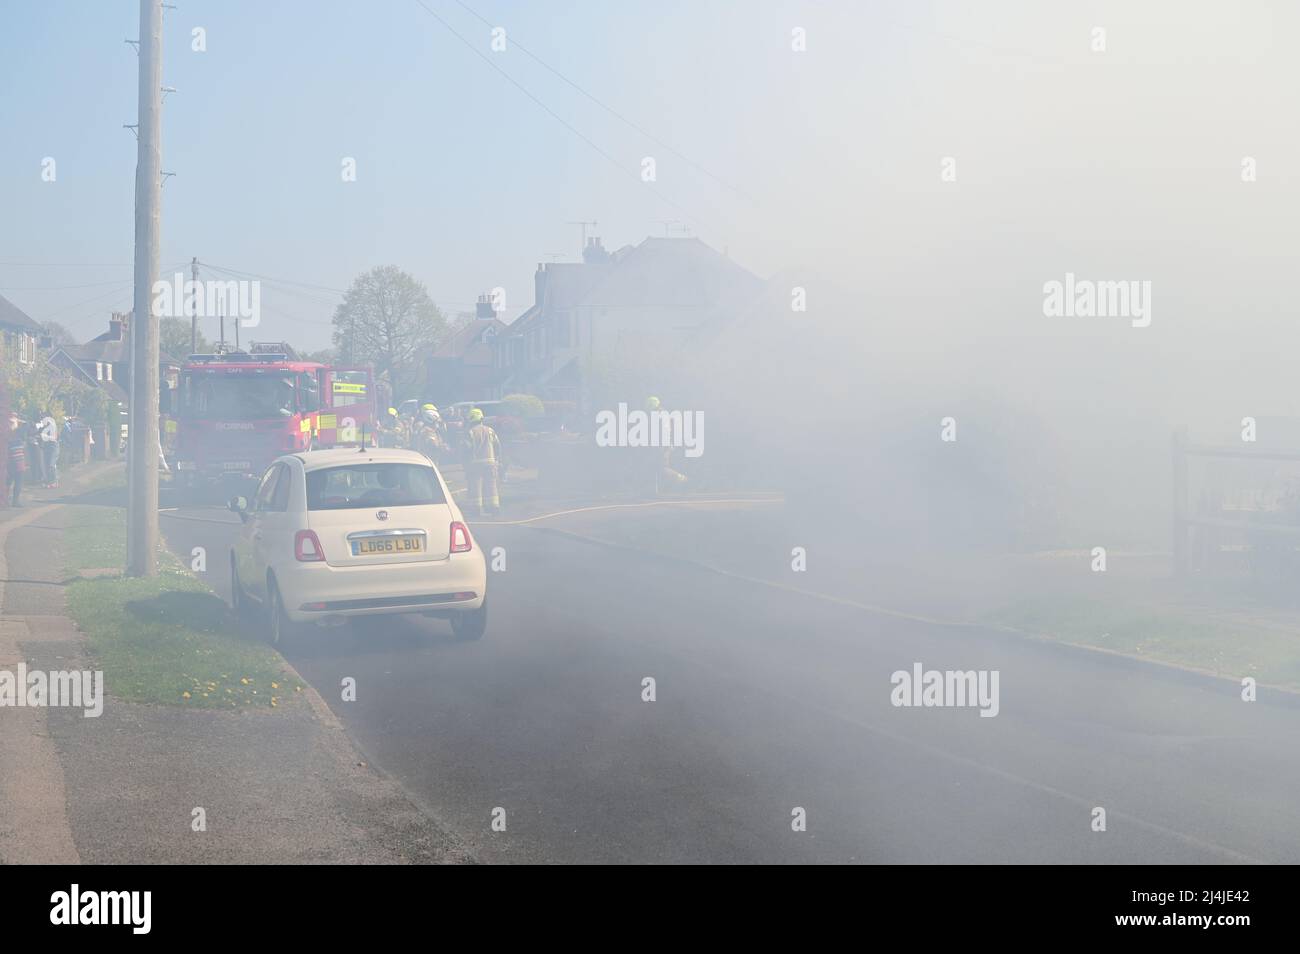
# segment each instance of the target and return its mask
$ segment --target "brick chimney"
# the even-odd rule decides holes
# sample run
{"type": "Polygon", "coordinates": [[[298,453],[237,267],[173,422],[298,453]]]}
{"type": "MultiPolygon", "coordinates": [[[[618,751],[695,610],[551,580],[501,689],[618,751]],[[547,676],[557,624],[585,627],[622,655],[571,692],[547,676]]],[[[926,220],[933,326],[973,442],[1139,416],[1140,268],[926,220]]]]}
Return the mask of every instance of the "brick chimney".
{"type": "Polygon", "coordinates": [[[125,340],[127,330],[129,326],[130,312],[123,313],[113,312],[109,322],[110,340],[117,341],[125,340]]]}
{"type": "Polygon", "coordinates": [[[610,255],[603,245],[600,237],[592,237],[588,239],[583,252],[583,260],[585,264],[607,264],[610,260],[610,255]]]}
{"type": "Polygon", "coordinates": [[[542,263],[538,263],[537,269],[535,273],[535,292],[534,303],[540,306],[543,302],[547,277],[546,266],[542,263]]]}

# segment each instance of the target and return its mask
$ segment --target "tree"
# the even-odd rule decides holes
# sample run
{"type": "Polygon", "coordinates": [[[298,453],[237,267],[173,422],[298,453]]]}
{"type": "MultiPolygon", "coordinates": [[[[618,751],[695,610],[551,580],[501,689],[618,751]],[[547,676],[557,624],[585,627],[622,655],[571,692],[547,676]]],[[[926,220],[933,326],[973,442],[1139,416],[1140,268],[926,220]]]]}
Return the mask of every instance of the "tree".
{"type": "Polygon", "coordinates": [[[328,365],[340,363],[337,351],[331,348],[308,352],[299,351],[298,353],[302,361],[315,362],[328,365]]]}
{"type": "Polygon", "coordinates": [[[197,349],[191,349],[191,322],[189,318],[173,317],[162,317],[160,321],[159,342],[161,354],[167,355],[175,359],[182,360],[192,353],[210,353],[213,349],[212,344],[199,332],[197,338],[197,349]]]}
{"type": "Polygon", "coordinates": [[[379,266],[355,279],[335,312],[333,338],[342,364],[372,364],[379,380],[387,382],[397,400],[414,395],[422,379],[421,361],[447,335],[447,320],[431,299],[424,285],[395,266],[379,266]]]}
{"type": "Polygon", "coordinates": [[[56,321],[51,320],[42,323],[43,333],[49,337],[55,347],[66,347],[78,345],[77,341],[70,331],[56,321]]]}

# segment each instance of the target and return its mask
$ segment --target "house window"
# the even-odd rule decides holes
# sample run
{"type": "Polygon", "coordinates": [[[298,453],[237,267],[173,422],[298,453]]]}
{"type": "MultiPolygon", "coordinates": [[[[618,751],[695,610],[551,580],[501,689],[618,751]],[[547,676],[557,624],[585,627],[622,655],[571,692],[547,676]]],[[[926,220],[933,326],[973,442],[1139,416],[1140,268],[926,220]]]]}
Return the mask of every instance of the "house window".
{"type": "Polygon", "coordinates": [[[105,364],[105,378],[108,382],[113,380],[113,367],[112,363],[105,364]]]}
{"type": "Polygon", "coordinates": [[[96,379],[100,381],[104,381],[103,364],[104,363],[96,361],[96,379]]]}

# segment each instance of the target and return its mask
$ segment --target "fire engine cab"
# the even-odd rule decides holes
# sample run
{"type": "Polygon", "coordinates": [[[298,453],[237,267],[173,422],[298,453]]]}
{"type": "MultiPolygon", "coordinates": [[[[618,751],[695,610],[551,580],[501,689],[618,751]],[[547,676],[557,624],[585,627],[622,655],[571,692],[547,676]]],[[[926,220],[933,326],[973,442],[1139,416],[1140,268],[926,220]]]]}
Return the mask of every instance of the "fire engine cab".
{"type": "Polygon", "coordinates": [[[341,367],[300,360],[286,343],[254,343],[249,350],[190,355],[182,368],[175,397],[176,439],[174,451],[176,480],[182,487],[195,489],[260,477],[275,458],[297,451],[373,443],[377,416],[373,373],[368,367],[341,367]]]}

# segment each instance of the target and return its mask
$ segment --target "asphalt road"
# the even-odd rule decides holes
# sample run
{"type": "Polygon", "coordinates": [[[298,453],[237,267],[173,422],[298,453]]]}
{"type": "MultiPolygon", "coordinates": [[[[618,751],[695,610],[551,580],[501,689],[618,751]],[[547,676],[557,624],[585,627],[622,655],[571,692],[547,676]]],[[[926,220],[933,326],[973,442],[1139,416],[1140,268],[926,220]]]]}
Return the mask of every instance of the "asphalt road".
{"type": "MultiPolygon", "coordinates": [[[[401,781],[417,804],[463,836],[484,860],[552,862],[912,862],[1187,863],[1300,861],[1300,707],[1269,700],[1245,704],[1231,685],[1015,637],[894,618],[624,550],[611,549],[538,530],[558,519],[525,526],[474,526],[480,546],[505,549],[506,569],[490,575],[491,615],[487,636],[480,643],[457,643],[446,622],[409,616],[330,630],[286,655],[329,703],[372,764],[401,781]],[[999,670],[1000,710],[984,719],[975,708],[912,708],[891,706],[891,674],[919,662],[928,670],[999,670]],[[357,679],[357,701],[341,702],[341,679],[357,679]],[[655,679],[656,701],[642,701],[645,677],[655,679]],[[505,809],[506,831],[490,828],[496,808],[505,809]],[[1092,831],[1096,807],[1106,810],[1105,831],[1092,831]],[[796,808],[806,813],[806,831],[791,830],[796,808]]],[[[189,509],[163,513],[162,530],[176,551],[206,546],[215,590],[229,598],[225,566],[237,519],[218,509],[189,509]]],[[[758,524],[735,545],[753,546],[764,537],[758,524]]]]}

